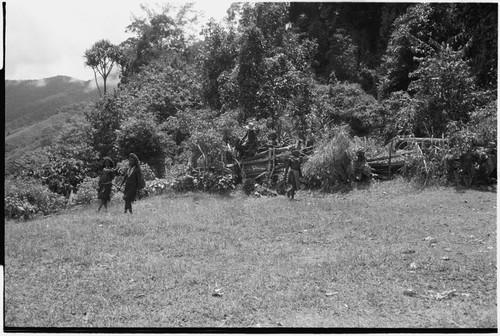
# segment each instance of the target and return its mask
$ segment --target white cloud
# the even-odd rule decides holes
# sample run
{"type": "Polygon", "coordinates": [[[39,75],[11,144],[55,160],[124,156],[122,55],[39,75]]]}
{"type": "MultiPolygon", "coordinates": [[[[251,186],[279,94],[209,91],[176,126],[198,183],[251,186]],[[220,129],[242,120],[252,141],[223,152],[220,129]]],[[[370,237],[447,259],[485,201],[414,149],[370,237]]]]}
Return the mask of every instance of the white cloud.
{"type": "Polygon", "coordinates": [[[45,79],[38,79],[40,80],[36,80],[31,83],[33,86],[40,87],[45,87],[47,84],[45,79]]]}

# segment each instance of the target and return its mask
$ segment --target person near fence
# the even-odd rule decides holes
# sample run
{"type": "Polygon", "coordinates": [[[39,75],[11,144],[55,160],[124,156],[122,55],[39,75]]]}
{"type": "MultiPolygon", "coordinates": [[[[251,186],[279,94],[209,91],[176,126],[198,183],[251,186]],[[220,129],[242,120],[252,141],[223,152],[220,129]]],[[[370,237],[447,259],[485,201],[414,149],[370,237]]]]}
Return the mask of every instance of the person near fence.
{"type": "Polygon", "coordinates": [[[245,136],[240,140],[240,157],[250,157],[256,154],[258,145],[258,141],[256,132],[257,130],[253,122],[249,122],[247,126],[244,127],[247,129],[245,136]]]}
{"type": "Polygon", "coordinates": [[[112,184],[113,179],[116,175],[116,171],[114,168],[114,163],[112,159],[106,156],[103,160],[104,167],[98,181],[98,194],[99,206],[97,211],[100,211],[103,206],[107,212],[107,205],[111,198],[112,184]]]}
{"type": "Polygon", "coordinates": [[[133,153],[129,153],[129,167],[126,172],[123,180],[120,186],[120,190],[125,183],[125,187],[123,192],[124,196],[123,197],[125,203],[124,214],[128,211],[132,214],[132,203],[136,200],[137,193],[141,186],[142,181],[144,181],[142,174],[138,157],[133,153]]]}
{"type": "Polygon", "coordinates": [[[294,199],[295,193],[300,187],[300,177],[302,177],[301,164],[300,152],[296,149],[292,151],[292,155],[287,159],[286,163],[285,174],[285,179],[288,175],[288,182],[290,186],[286,193],[288,198],[294,199]]]}
{"type": "Polygon", "coordinates": [[[268,134],[268,139],[266,145],[267,148],[271,148],[276,147],[278,146],[277,137],[277,133],[274,131],[273,131],[268,134]]]}
{"type": "Polygon", "coordinates": [[[357,148],[356,153],[356,158],[354,162],[354,177],[357,182],[363,181],[371,178],[373,174],[372,173],[370,166],[368,165],[367,160],[365,154],[365,150],[362,148],[357,148]]]}

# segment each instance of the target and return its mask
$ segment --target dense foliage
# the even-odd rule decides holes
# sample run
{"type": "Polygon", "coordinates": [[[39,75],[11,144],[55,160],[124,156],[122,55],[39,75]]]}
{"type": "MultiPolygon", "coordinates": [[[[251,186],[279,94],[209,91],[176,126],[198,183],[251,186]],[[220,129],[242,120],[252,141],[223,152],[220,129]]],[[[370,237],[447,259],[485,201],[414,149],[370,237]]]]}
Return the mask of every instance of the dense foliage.
{"type": "Polygon", "coordinates": [[[66,198],[51,191],[45,186],[30,178],[31,179],[17,180],[14,181],[9,179],[5,180],[5,192],[4,215],[7,218],[14,218],[26,220],[34,217],[38,215],[47,215],[60,210],[65,207],[67,202],[66,198]]]}
{"type": "MultiPolygon", "coordinates": [[[[232,3],[223,22],[210,21],[201,30],[198,40],[190,29],[197,20],[191,3],[176,7],[168,4],[157,11],[144,7],[144,17],[134,16],[127,30],[133,36],[116,46],[102,42],[94,44],[87,54],[87,64],[97,66],[106,61],[117,63],[121,71],[120,83],[113,93],[108,92],[92,106],[84,108],[85,119],[70,127],[46,146],[51,160],[34,168],[28,154],[6,170],[20,181],[27,178],[20,168],[25,163],[51,191],[67,196],[76,191],[83,181],[90,194],[91,179],[99,173],[99,160],[108,155],[118,162],[134,151],[152,173],[145,194],[155,194],[170,184],[164,177],[178,171],[170,182],[174,190],[224,191],[234,188],[235,178],[224,169],[227,161],[236,159],[235,149],[245,133],[244,125],[252,120],[257,125],[259,141],[264,142],[269,134],[275,134],[279,143],[297,141],[314,145],[314,153],[306,164],[304,181],[307,186],[332,190],[334,185],[351,182],[356,137],[363,137],[377,151],[395,136],[444,137],[449,139],[446,147],[430,149],[422,148],[422,155],[410,157],[403,173],[412,179],[470,186],[495,182],[491,174],[496,170],[497,30],[497,5],[488,3],[374,3],[256,2],[258,3],[232,3]]],[[[245,189],[252,188],[248,180],[245,189]]]]}

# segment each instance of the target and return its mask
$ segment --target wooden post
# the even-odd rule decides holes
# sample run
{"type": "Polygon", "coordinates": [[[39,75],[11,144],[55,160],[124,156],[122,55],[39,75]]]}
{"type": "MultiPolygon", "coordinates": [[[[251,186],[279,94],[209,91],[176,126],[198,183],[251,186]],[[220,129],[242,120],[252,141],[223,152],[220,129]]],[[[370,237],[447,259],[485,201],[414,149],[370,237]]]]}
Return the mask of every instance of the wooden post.
{"type": "Polygon", "coordinates": [[[273,162],[272,160],[273,164],[273,169],[275,168],[276,164],[275,165],[276,157],[276,151],[274,146],[273,148],[272,158],[273,162]]]}
{"type": "Polygon", "coordinates": [[[271,165],[272,151],[270,147],[267,156],[267,171],[266,169],[267,181],[268,179],[268,182],[271,177],[271,165]]]}
{"type": "Polygon", "coordinates": [[[272,156],[271,154],[272,165],[271,165],[272,167],[270,175],[268,181],[268,183],[271,179],[272,181],[272,177],[274,173],[276,167],[275,163],[276,159],[275,154],[275,147],[272,147],[272,156]]]}
{"type": "Polygon", "coordinates": [[[388,168],[389,175],[389,179],[391,179],[392,178],[391,173],[391,160],[392,152],[393,140],[391,140],[389,150],[388,168]]]}

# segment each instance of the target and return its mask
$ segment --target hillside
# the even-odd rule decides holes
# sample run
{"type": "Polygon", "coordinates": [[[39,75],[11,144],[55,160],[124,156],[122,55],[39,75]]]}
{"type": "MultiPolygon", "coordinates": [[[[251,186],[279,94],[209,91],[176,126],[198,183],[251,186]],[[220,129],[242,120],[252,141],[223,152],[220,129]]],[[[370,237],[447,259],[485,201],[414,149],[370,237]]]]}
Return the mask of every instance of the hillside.
{"type": "Polygon", "coordinates": [[[45,119],[26,127],[21,128],[5,137],[5,159],[6,167],[14,160],[24,153],[35,150],[44,146],[50,145],[55,137],[70,124],[74,123],[78,120],[84,118],[83,113],[86,102],[65,106],[59,109],[57,113],[45,119]]]}
{"type": "Polygon", "coordinates": [[[98,92],[92,85],[92,81],[83,81],[65,76],[57,76],[49,78],[37,80],[6,80],[5,87],[5,127],[6,135],[9,135],[26,127],[33,125],[50,117],[56,114],[60,108],[72,104],[88,101],[93,101],[99,97],[98,92]]]}
{"type": "Polygon", "coordinates": [[[6,166],[22,154],[51,144],[53,140],[67,124],[73,123],[77,120],[83,118],[84,107],[99,99],[99,94],[92,81],[82,81],[66,76],[58,76],[39,80],[7,80],[5,84],[5,160],[6,166]]]}

